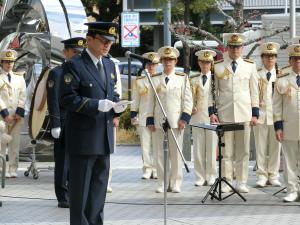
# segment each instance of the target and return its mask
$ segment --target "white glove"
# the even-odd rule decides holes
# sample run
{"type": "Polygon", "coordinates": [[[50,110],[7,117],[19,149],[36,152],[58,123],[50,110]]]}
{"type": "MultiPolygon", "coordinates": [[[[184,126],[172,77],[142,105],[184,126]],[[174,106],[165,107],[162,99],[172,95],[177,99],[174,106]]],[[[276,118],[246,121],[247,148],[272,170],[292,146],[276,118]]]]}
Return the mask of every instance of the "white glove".
{"type": "Polygon", "coordinates": [[[103,112],[107,112],[112,109],[115,105],[115,103],[107,99],[102,99],[104,100],[99,100],[98,109],[99,111],[103,112]]]}
{"type": "Polygon", "coordinates": [[[60,137],[61,129],[62,128],[58,127],[56,128],[52,128],[51,131],[51,135],[56,139],[58,139],[60,137]]]}
{"type": "Polygon", "coordinates": [[[115,105],[113,108],[115,113],[121,113],[125,111],[128,105],[122,104],[120,105],[115,105]]]}

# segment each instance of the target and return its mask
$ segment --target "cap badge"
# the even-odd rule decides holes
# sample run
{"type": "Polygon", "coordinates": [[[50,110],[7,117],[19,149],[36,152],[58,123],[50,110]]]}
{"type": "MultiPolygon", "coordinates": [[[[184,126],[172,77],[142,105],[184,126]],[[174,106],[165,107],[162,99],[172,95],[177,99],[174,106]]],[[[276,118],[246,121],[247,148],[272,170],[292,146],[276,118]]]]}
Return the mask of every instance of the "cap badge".
{"type": "Polygon", "coordinates": [[[79,40],[78,42],[78,46],[83,46],[84,42],[83,44],[83,40],[79,40]]]}
{"type": "Polygon", "coordinates": [[[273,50],[274,48],[273,44],[268,44],[267,46],[267,50],[273,50]]]}
{"type": "Polygon", "coordinates": [[[110,27],[108,33],[112,35],[116,35],[116,31],[115,27],[110,27]]]}
{"type": "Polygon", "coordinates": [[[231,41],[236,42],[237,42],[239,38],[238,35],[232,35],[231,37],[231,41]]]}
{"type": "Polygon", "coordinates": [[[295,52],[298,53],[300,52],[300,46],[296,46],[294,49],[295,52]]]}
{"type": "Polygon", "coordinates": [[[152,61],[153,61],[155,57],[154,54],[149,54],[148,58],[152,61]]]}
{"type": "Polygon", "coordinates": [[[205,58],[209,58],[210,57],[210,53],[207,51],[206,52],[205,51],[203,55],[205,58]]]}
{"type": "Polygon", "coordinates": [[[167,48],[164,50],[164,54],[168,55],[172,53],[170,52],[172,52],[170,48],[167,48]]]}
{"type": "Polygon", "coordinates": [[[7,53],[6,51],[6,57],[12,57],[13,56],[12,52],[8,51],[7,53]]]}

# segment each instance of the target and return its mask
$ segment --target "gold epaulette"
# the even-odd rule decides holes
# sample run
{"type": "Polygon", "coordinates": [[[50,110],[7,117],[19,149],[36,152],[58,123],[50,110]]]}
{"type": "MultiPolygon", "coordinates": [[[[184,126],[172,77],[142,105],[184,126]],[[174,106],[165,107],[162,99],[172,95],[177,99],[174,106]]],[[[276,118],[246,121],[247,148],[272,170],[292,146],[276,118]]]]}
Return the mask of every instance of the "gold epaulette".
{"type": "Polygon", "coordinates": [[[137,80],[142,79],[146,77],[145,75],[141,76],[137,76],[136,79],[137,80]]]}
{"type": "Polygon", "coordinates": [[[283,67],[282,66],[281,70],[286,69],[290,67],[291,67],[291,65],[287,65],[283,67]]]}
{"type": "Polygon", "coordinates": [[[220,63],[224,61],[224,59],[221,59],[214,62],[214,64],[216,64],[220,63]]]}
{"type": "Polygon", "coordinates": [[[23,76],[25,73],[25,71],[17,71],[19,72],[14,72],[15,75],[19,76],[23,76]]]}
{"type": "Polygon", "coordinates": [[[185,76],[188,75],[182,72],[175,72],[176,75],[183,76],[185,76]]]}
{"type": "Polygon", "coordinates": [[[158,73],[157,73],[151,76],[153,77],[162,75],[162,72],[158,73]]]}
{"type": "Polygon", "coordinates": [[[286,73],[282,74],[281,73],[277,74],[276,78],[277,76],[277,78],[281,78],[289,75],[291,73],[286,73]]]}
{"type": "Polygon", "coordinates": [[[249,63],[253,63],[251,64],[255,63],[251,60],[249,59],[242,59],[245,61],[249,63]]]}
{"type": "Polygon", "coordinates": [[[198,73],[195,73],[197,74],[192,74],[194,75],[190,76],[190,79],[197,77],[198,77],[202,74],[198,73]]]}

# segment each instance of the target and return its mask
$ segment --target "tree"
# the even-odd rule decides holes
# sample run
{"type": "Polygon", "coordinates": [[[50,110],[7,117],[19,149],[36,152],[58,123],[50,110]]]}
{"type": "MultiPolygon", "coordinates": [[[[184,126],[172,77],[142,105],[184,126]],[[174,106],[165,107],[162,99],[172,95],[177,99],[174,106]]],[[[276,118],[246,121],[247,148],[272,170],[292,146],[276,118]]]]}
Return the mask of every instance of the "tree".
{"type": "Polygon", "coordinates": [[[118,18],[122,10],[122,1],[120,0],[81,0],[85,8],[88,15],[91,15],[97,19],[95,20],[108,21],[114,21],[118,20],[118,18]],[[99,10],[99,14],[94,12],[95,7],[99,10]]]}
{"type": "MultiPolygon", "coordinates": [[[[254,11],[248,15],[248,19],[243,13],[244,9],[244,0],[215,0],[213,5],[211,5],[211,9],[215,9],[225,17],[225,23],[227,31],[232,32],[243,32],[245,27],[248,23],[249,19],[254,18],[260,15],[258,11],[254,11]],[[221,5],[225,2],[229,3],[233,8],[232,16],[224,12],[221,5]]],[[[184,23],[177,24],[173,23],[171,27],[171,31],[175,37],[184,42],[189,42],[193,35],[197,33],[211,40],[215,40],[219,43],[220,47],[224,47],[222,40],[212,33],[203,28],[199,26],[198,27],[191,25],[187,25],[184,23]],[[181,31],[184,30],[184,32],[181,31]]],[[[243,45],[249,45],[262,40],[266,38],[274,36],[289,30],[288,26],[278,29],[259,28],[259,29],[268,31],[268,34],[256,39],[249,41],[243,45]]],[[[254,51],[259,45],[257,44],[252,48],[247,55],[248,59],[254,51]]],[[[208,46],[198,45],[197,48],[202,49],[208,49],[208,46]]],[[[280,47],[285,49],[286,44],[280,47]]]]}
{"type": "MultiPolygon", "coordinates": [[[[197,24],[198,26],[199,19],[199,15],[203,14],[203,18],[205,15],[204,11],[205,12],[212,6],[210,5],[215,3],[215,0],[171,0],[172,10],[172,16],[171,20],[175,23],[179,23],[183,21],[184,26],[189,26],[190,24],[191,17],[195,18],[195,23],[197,20],[197,24]]],[[[187,74],[188,73],[190,69],[190,59],[189,61],[190,53],[190,49],[188,44],[186,41],[181,43],[183,43],[183,64],[184,70],[187,74]]],[[[162,8],[162,6],[169,0],[155,0],[154,2],[154,6],[162,8]]],[[[162,21],[162,14],[161,11],[158,15],[159,20],[162,21]]],[[[189,33],[184,34],[189,35],[189,33]]],[[[188,30],[186,31],[189,32],[188,30]]]]}

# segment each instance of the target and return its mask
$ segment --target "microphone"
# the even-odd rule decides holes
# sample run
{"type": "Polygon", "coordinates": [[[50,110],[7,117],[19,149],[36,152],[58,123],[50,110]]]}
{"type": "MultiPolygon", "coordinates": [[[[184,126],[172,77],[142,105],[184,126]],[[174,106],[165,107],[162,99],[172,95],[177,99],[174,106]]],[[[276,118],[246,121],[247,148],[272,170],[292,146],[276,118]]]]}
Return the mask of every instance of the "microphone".
{"type": "Polygon", "coordinates": [[[153,62],[149,59],[137,54],[135,54],[129,51],[127,51],[126,50],[125,55],[127,58],[131,58],[136,59],[140,61],[144,64],[145,63],[151,63],[153,62]]]}

